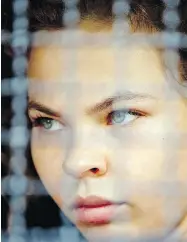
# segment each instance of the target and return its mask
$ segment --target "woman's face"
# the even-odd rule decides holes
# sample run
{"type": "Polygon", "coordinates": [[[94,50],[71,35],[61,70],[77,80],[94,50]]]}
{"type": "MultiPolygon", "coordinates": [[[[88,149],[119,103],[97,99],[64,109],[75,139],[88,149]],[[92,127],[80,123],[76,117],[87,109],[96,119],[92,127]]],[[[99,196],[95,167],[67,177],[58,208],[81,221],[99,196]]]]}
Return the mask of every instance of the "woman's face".
{"type": "MultiPolygon", "coordinates": [[[[61,46],[49,46],[33,48],[30,59],[28,73],[30,78],[29,95],[29,116],[33,122],[32,137],[32,154],[34,163],[39,175],[51,196],[69,219],[74,223],[89,241],[108,238],[123,238],[140,239],[161,238],[165,235],[169,235],[173,230],[184,226],[187,213],[187,121],[187,108],[184,100],[171,85],[166,76],[166,72],[161,61],[160,53],[149,46],[131,45],[125,48],[121,48],[117,56],[115,48],[109,45],[101,46],[87,44],[77,50],[61,46]],[[97,196],[112,203],[112,205],[96,208],[90,203],[89,196],[97,196]],[[74,207],[75,203],[80,201],[80,197],[87,199],[80,209],[74,207]]],[[[95,34],[82,31],[84,37],[95,34]]],[[[92,202],[98,202],[98,198],[92,198],[92,202]]],[[[56,32],[50,32],[51,37],[56,32]]]]}

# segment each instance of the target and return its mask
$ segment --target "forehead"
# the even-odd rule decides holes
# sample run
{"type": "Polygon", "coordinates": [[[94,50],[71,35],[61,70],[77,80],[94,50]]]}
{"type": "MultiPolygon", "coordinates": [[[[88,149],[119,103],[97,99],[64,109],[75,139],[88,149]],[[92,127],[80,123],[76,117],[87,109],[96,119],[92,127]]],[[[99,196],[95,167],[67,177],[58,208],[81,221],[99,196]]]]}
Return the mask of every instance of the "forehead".
{"type": "MultiPolygon", "coordinates": [[[[164,76],[163,67],[160,53],[145,40],[140,43],[136,41],[132,42],[130,37],[134,34],[131,29],[129,35],[124,35],[125,44],[121,48],[116,48],[116,44],[115,40],[111,22],[87,20],[82,21],[78,29],[73,31],[62,30],[50,31],[39,31],[35,36],[29,62],[28,75],[35,84],[42,83],[45,87],[49,84],[50,94],[54,93],[53,97],[57,96],[58,91],[61,95],[61,88],[59,89],[59,85],[63,84],[64,91],[64,85],[73,82],[78,84],[85,96],[87,96],[95,90],[95,99],[99,99],[104,96],[111,95],[112,92],[116,91],[116,87],[127,89],[129,91],[142,92],[146,91],[154,96],[158,88],[158,93],[163,90],[164,76]]],[[[47,97],[49,96],[49,92],[37,91],[32,92],[30,87],[30,93],[38,98],[41,93],[47,97]]],[[[74,89],[77,87],[74,84],[74,89]]]]}
{"type": "MultiPolygon", "coordinates": [[[[160,67],[162,66],[160,52],[154,48],[146,41],[139,43],[130,38],[133,34],[126,35],[122,45],[117,47],[116,45],[117,43],[114,39],[111,32],[103,34],[97,33],[90,33],[79,30],[75,32],[60,30],[62,31],[41,31],[35,34],[32,51],[30,57],[30,64],[33,64],[33,62],[38,62],[34,69],[37,72],[37,66],[40,62],[41,66],[46,64],[46,62],[55,63],[57,68],[59,65],[63,68],[63,65],[67,64],[71,55],[71,59],[78,60],[76,64],[78,64],[81,62],[87,66],[87,64],[97,63],[102,62],[104,58],[103,66],[106,62],[110,66],[115,64],[115,62],[121,60],[124,65],[128,68],[134,63],[134,65],[136,61],[142,68],[151,59],[154,64],[160,67]]],[[[32,67],[31,65],[28,67],[32,67]]]]}
{"type": "MultiPolygon", "coordinates": [[[[98,37],[98,33],[90,33],[79,30],[78,35],[84,38],[86,44],[76,45],[75,39],[72,45],[71,39],[69,39],[69,46],[67,45],[60,44],[60,38],[70,38],[69,32],[63,31],[57,31],[49,32],[44,37],[45,40],[48,35],[50,39],[46,45],[34,47],[31,52],[28,71],[29,77],[45,82],[63,81],[66,82],[72,78],[76,78],[76,80],[85,84],[89,84],[108,83],[112,82],[121,75],[120,79],[127,82],[127,80],[132,83],[136,83],[138,85],[146,82],[150,83],[151,82],[157,84],[161,80],[160,77],[163,76],[163,68],[161,54],[154,48],[146,42],[142,43],[134,42],[132,43],[128,42],[120,48],[116,48],[115,44],[111,43],[99,43],[98,37]]],[[[35,41],[41,40],[43,33],[39,32],[35,41]]],[[[110,36],[112,32],[107,32],[104,36],[110,36]]]]}

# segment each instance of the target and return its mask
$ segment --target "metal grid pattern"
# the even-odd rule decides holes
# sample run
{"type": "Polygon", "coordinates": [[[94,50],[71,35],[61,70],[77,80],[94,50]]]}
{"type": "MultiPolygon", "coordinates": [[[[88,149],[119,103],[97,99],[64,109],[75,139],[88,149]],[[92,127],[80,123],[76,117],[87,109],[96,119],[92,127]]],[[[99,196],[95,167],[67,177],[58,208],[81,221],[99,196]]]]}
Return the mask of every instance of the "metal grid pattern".
{"type": "MultiPolygon", "coordinates": [[[[27,92],[28,82],[25,74],[27,66],[26,50],[30,43],[30,35],[28,29],[28,22],[26,13],[28,5],[27,0],[13,0],[13,6],[14,18],[13,31],[10,35],[3,32],[2,37],[3,42],[11,41],[12,48],[14,53],[12,68],[15,76],[9,81],[10,85],[7,84],[7,80],[2,80],[2,96],[12,96],[12,109],[14,114],[11,122],[11,126],[10,130],[2,130],[2,142],[10,146],[12,155],[10,161],[10,165],[12,174],[6,177],[2,181],[2,193],[11,195],[10,204],[9,231],[8,236],[3,235],[2,240],[7,242],[38,241],[68,241],[77,242],[83,240],[76,229],[70,225],[67,220],[67,226],[58,229],[54,229],[47,231],[43,231],[39,229],[35,229],[28,233],[26,228],[24,214],[27,204],[26,195],[37,195],[46,194],[44,187],[38,180],[30,180],[25,175],[27,163],[25,155],[25,150],[30,136],[27,126],[27,121],[25,116],[25,112],[27,107],[27,92]]],[[[178,77],[177,61],[179,57],[177,48],[187,48],[187,36],[176,32],[180,19],[177,10],[180,1],[164,0],[166,8],[163,14],[163,22],[165,25],[165,31],[158,34],[148,36],[140,35],[135,35],[136,41],[141,41],[145,38],[149,38],[152,43],[157,46],[166,47],[164,54],[165,62],[169,69],[173,69],[175,77],[178,77]]],[[[124,14],[127,15],[130,8],[128,0],[115,0],[113,7],[113,13],[115,16],[115,20],[113,24],[113,35],[112,39],[106,39],[101,33],[100,42],[104,42],[108,41],[116,46],[116,81],[120,79],[121,72],[120,61],[120,48],[123,44],[123,37],[128,34],[128,25],[124,18],[124,14]]],[[[66,8],[63,18],[66,27],[70,29],[78,23],[80,16],[77,7],[78,0],[64,1],[66,8]]],[[[74,31],[70,31],[68,39],[61,40],[60,44],[75,45],[84,44],[84,39],[80,39],[74,31]]],[[[76,49],[70,53],[71,66],[67,75],[71,76],[71,80],[76,81],[74,74],[76,69],[76,64],[74,58],[76,54],[76,49]]],[[[187,95],[177,83],[174,82],[171,84],[176,86],[181,93],[187,95]]],[[[65,221],[64,215],[62,213],[62,220],[65,221]]],[[[119,81],[116,85],[120,85],[119,81]]]]}

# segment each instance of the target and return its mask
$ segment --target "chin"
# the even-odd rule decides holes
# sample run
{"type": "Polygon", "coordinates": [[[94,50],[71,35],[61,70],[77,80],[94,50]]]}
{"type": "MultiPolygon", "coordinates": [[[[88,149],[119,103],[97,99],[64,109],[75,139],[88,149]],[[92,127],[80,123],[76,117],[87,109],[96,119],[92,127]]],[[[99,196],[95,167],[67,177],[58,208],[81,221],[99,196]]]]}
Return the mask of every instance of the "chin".
{"type": "Polygon", "coordinates": [[[167,240],[167,235],[166,231],[159,232],[155,233],[155,230],[145,231],[142,229],[133,226],[129,224],[130,225],[124,224],[106,224],[97,226],[99,225],[94,226],[94,225],[85,226],[81,225],[77,225],[77,227],[82,234],[85,239],[90,242],[143,242],[160,242],[165,241],[166,238],[167,240]]]}

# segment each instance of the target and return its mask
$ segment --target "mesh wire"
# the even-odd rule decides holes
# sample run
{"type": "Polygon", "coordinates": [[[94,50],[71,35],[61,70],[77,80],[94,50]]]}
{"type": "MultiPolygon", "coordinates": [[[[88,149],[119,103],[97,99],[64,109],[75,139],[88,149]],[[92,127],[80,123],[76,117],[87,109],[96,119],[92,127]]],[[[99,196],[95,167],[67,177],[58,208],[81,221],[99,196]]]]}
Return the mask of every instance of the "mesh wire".
{"type": "MultiPolygon", "coordinates": [[[[25,175],[27,164],[25,153],[29,138],[29,132],[25,113],[27,106],[27,92],[28,82],[25,75],[27,66],[26,52],[30,42],[30,34],[28,30],[27,8],[28,4],[28,0],[13,0],[13,10],[14,20],[12,33],[2,32],[2,40],[4,43],[12,41],[11,43],[14,54],[12,66],[14,77],[9,80],[2,80],[2,96],[12,96],[12,104],[13,116],[11,122],[11,128],[8,130],[2,130],[2,143],[10,146],[11,150],[10,166],[12,174],[6,177],[2,181],[2,193],[10,195],[10,208],[8,234],[2,234],[2,240],[10,242],[39,241],[67,241],[76,242],[84,240],[79,233],[64,216],[62,213],[61,216],[64,225],[60,228],[44,230],[37,228],[30,231],[26,230],[26,224],[24,214],[27,204],[26,196],[31,195],[47,195],[46,191],[41,183],[37,180],[31,180],[25,175]]],[[[135,36],[138,42],[145,38],[149,39],[156,47],[165,47],[164,56],[165,64],[170,71],[172,69],[174,77],[178,79],[178,48],[187,48],[187,36],[176,31],[177,28],[180,23],[180,18],[177,10],[180,0],[164,0],[165,5],[165,9],[163,13],[163,22],[165,25],[165,31],[158,34],[142,36],[144,35],[135,36]]],[[[100,43],[108,41],[112,42],[116,48],[115,56],[116,60],[116,85],[120,85],[121,75],[123,68],[120,64],[123,57],[120,52],[120,48],[125,44],[124,37],[128,34],[129,28],[127,21],[124,21],[124,14],[127,15],[130,9],[129,0],[115,0],[112,9],[115,19],[113,26],[113,35],[111,39],[106,39],[101,35],[100,43]]],[[[59,44],[70,45],[78,45],[84,44],[84,40],[79,38],[74,28],[79,20],[80,16],[77,6],[78,0],[65,0],[65,12],[63,16],[63,21],[65,25],[70,31],[67,39],[61,39],[59,44]]],[[[76,48],[72,48],[67,58],[69,58],[71,65],[69,66],[67,75],[69,80],[76,83],[75,69],[76,71],[76,48]]],[[[170,192],[176,194],[176,203],[177,201],[177,186],[176,190],[169,191],[167,186],[163,186],[163,193],[169,195],[170,192]]],[[[178,88],[179,92],[184,92],[175,81],[171,84],[178,88]]],[[[171,208],[166,207],[166,216],[168,216],[171,208]]],[[[42,40],[36,42],[43,44],[42,40]]],[[[169,172],[175,173],[176,169],[169,172]]],[[[70,108],[73,108],[73,104],[70,104],[70,108]]],[[[173,163],[177,161],[172,158],[173,163]]],[[[79,86],[77,90],[81,91],[79,86]]],[[[78,95],[76,91],[74,95],[78,95]]]]}
{"type": "Polygon", "coordinates": [[[26,106],[27,106],[26,92],[27,88],[20,90],[17,85],[19,81],[22,87],[23,82],[25,87],[26,83],[25,72],[26,71],[27,65],[26,51],[29,43],[29,34],[27,30],[28,26],[28,21],[26,15],[27,8],[28,2],[18,1],[14,1],[13,6],[14,19],[12,37],[12,45],[14,56],[12,67],[14,75],[14,77],[11,81],[12,93],[12,109],[14,114],[11,123],[11,127],[9,131],[9,143],[12,155],[10,161],[10,169],[12,170],[13,174],[9,176],[8,183],[8,188],[9,186],[11,196],[10,201],[9,229],[9,234],[8,241],[27,241],[26,234],[26,226],[24,214],[26,207],[26,197],[25,195],[27,190],[28,180],[25,175],[26,163],[25,152],[28,141],[29,133],[27,129],[27,123],[25,115],[26,106]]]}

